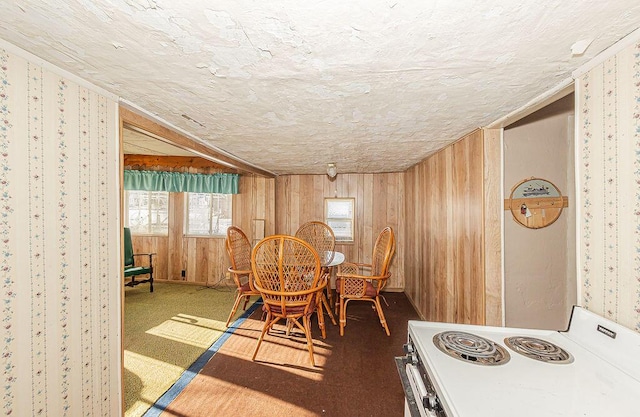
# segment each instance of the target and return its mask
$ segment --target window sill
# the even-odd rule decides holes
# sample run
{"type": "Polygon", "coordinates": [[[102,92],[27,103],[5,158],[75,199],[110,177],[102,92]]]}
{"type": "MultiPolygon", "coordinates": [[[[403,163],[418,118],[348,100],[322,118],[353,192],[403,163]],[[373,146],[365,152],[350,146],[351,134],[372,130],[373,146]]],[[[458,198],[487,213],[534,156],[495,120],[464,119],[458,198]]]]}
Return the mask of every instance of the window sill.
{"type": "Polygon", "coordinates": [[[353,240],[336,240],[335,243],[335,245],[351,245],[355,243],[355,241],[353,240]]]}
{"type": "Polygon", "coordinates": [[[186,234],[182,237],[189,238],[193,238],[212,239],[225,239],[226,237],[226,235],[204,235],[190,234],[186,234]]]}
{"type": "Polygon", "coordinates": [[[169,234],[160,234],[140,233],[135,233],[133,232],[131,233],[132,237],[152,237],[165,238],[169,237],[169,234]]]}

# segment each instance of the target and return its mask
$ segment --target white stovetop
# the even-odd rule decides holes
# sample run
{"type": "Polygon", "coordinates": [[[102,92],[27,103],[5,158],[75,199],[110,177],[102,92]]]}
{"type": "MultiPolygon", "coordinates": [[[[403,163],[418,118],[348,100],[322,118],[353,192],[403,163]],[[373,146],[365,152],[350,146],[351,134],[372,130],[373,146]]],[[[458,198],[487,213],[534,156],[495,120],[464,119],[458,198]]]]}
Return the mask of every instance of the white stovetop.
{"type": "MultiPolygon", "coordinates": [[[[592,335],[564,333],[554,331],[519,329],[411,321],[409,325],[409,331],[417,351],[424,362],[430,378],[449,417],[492,417],[515,416],[521,417],[578,416],[596,416],[637,417],[640,413],[640,376],[637,369],[619,368],[593,353],[593,346],[587,346],[592,335]],[[453,358],[440,351],[432,342],[433,335],[448,330],[465,331],[490,339],[504,347],[512,357],[507,364],[496,366],[483,366],[453,358]],[[520,355],[506,346],[503,339],[511,336],[530,336],[546,340],[560,346],[573,355],[574,361],[569,364],[551,364],[538,361],[520,355]]],[[[640,336],[630,331],[621,330],[618,326],[602,319],[608,327],[623,333],[617,340],[625,344],[626,355],[636,356],[640,351],[640,336]]],[[[598,327],[583,322],[581,330],[598,327]]],[[[612,339],[597,333],[596,339],[603,336],[608,341],[612,339]]],[[[582,309],[577,309],[579,316],[584,317],[582,309]]],[[[587,311],[587,322],[592,319],[587,311]]]]}

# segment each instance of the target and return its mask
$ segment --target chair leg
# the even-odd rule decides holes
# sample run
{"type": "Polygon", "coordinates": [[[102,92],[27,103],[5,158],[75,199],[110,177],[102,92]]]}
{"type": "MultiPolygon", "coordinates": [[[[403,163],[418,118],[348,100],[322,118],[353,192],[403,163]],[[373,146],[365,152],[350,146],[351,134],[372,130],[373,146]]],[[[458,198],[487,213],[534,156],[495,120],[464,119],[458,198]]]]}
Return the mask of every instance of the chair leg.
{"type": "Polygon", "coordinates": [[[346,307],[348,300],[346,300],[341,297],[340,300],[340,313],[339,317],[340,329],[340,335],[343,336],[344,334],[344,328],[346,325],[346,307]]]}
{"type": "Polygon", "coordinates": [[[304,329],[306,336],[308,349],[310,357],[311,364],[314,368],[315,366],[314,356],[313,349],[313,342],[311,336],[311,332],[310,315],[309,317],[308,315],[303,317],[303,323],[304,329]]]}
{"type": "MultiPolygon", "coordinates": [[[[318,324],[321,331],[322,337],[324,339],[326,339],[326,334],[325,323],[324,318],[323,305],[326,301],[323,299],[317,299],[316,312],[318,319],[318,324]]],[[[324,299],[324,294],[322,296],[324,299]]]]}
{"type": "Polygon", "coordinates": [[[243,306],[243,310],[246,310],[248,303],[250,299],[250,295],[245,295],[247,296],[243,296],[245,297],[245,301],[243,306]]]}
{"type": "Polygon", "coordinates": [[[150,284],[150,292],[152,293],[154,292],[153,283],[153,270],[150,274],[149,282],[150,284]]]}
{"type": "Polygon", "coordinates": [[[376,297],[374,302],[375,302],[376,307],[380,321],[380,322],[384,329],[388,337],[389,335],[390,337],[390,332],[386,322],[386,319],[383,312],[380,301],[379,297],[376,297]]]}
{"type": "Polygon", "coordinates": [[[332,322],[334,326],[337,325],[335,318],[331,310],[330,304],[328,302],[323,292],[322,297],[322,303],[323,303],[332,322]]]}
{"type": "Polygon", "coordinates": [[[268,330],[277,320],[277,318],[272,324],[271,319],[271,314],[267,312],[267,317],[260,336],[258,340],[257,345],[252,357],[252,361],[255,361],[255,359],[261,344],[264,338],[265,334],[268,330]]]}
{"type": "Polygon", "coordinates": [[[238,291],[233,307],[226,323],[226,327],[229,327],[229,324],[232,318],[236,312],[240,302],[241,298],[243,297],[241,293],[239,292],[238,291]]]}
{"type": "Polygon", "coordinates": [[[326,271],[327,276],[326,281],[327,279],[327,284],[326,288],[328,301],[330,306],[334,305],[333,296],[333,292],[331,287],[332,269],[333,268],[327,268],[327,273],[326,271]]]}
{"type": "Polygon", "coordinates": [[[329,283],[327,286],[327,298],[330,306],[334,305],[333,295],[333,291],[330,286],[330,280],[329,278],[329,283]]]}

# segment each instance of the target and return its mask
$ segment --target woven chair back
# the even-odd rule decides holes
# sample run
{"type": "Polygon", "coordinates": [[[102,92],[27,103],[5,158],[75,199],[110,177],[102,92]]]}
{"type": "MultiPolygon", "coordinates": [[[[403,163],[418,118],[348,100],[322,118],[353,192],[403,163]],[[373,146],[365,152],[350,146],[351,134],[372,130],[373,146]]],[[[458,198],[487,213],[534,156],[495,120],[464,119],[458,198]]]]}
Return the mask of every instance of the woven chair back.
{"type": "Polygon", "coordinates": [[[319,255],[321,264],[323,266],[330,264],[332,261],[334,256],[335,242],[335,236],[333,230],[325,223],[318,221],[312,221],[304,224],[299,227],[294,236],[310,244],[319,255]]]}
{"type": "Polygon", "coordinates": [[[251,270],[251,245],[248,238],[242,230],[235,226],[228,227],[227,234],[226,245],[233,270],[251,270]]]}
{"type": "Polygon", "coordinates": [[[320,276],[321,267],[319,258],[316,252],[307,242],[292,236],[274,235],[261,240],[255,247],[252,254],[252,264],[255,286],[261,293],[265,307],[271,310],[274,314],[285,317],[292,313],[301,316],[307,314],[313,309],[312,303],[313,297],[318,291],[321,285],[320,276]]]}
{"type": "Polygon", "coordinates": [[[383,276],[388,274],[391,260],[395,251],[395,238],[394,233],[391,227],[385,227],[380,233],[375,243],[372,258],[372,263],[371,276],[383,276]]]}

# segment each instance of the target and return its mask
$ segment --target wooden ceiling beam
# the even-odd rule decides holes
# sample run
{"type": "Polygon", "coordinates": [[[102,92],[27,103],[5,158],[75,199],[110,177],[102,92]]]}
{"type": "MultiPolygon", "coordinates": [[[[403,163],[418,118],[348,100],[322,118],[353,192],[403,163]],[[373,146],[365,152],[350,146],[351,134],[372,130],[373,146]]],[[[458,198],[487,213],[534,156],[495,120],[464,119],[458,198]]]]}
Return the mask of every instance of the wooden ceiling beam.
{"type": "Polygon", "coordinates": [[[146,155],[134,154],[124,154],[124,167],[135,166],[145,169],[148,168],[159,167],[176,169],[187,168],[205,169],[228,173],[240,173],[239,170],[222,165],[200,157],[178,156],[146,155]]]}
{"type": "Polygon", "coordinates": [[[154,138],[193,153],[202,158],[239,171],[254,174],[265,177],[273,178],[274,174],[270,172],[254,166],[240,160],[231,157],[215,150],[199,142],[158,123],[151,120],[146,117],[124,107],[120,105],[120,120],[122,125],[132,129],[137,130],[154,138]]]}

